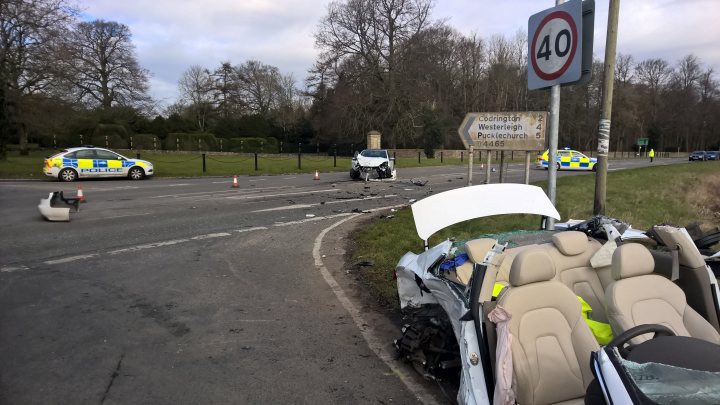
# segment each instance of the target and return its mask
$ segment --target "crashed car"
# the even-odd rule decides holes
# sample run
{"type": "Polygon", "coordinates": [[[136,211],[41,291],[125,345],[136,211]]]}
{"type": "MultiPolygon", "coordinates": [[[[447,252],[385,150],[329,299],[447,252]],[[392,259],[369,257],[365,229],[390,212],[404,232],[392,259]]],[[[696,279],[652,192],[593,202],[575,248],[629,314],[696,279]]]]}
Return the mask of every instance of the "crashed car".
{"type": "Polygon", "coordinates": [[[350,175],[351,179],[356,180],[362,178],[366,181],[373,179],[396,179],[396,171],[394,167],[394,158],[390,157],[388,151],[384,149],[366,149],[352,158],[351,164],[350,175]]]}
{"type": "MultiPolygon", "coordinates": [[[[476,218],[508,214],[530,214],[560,220],[560,215],[540,187],[517,184],[490,184],[456,189],[428,197],[411,205],[418,236],[425,241],[425,251],[419,254],[408,252],[400,260],[395,270],[399,300],[405,318],[401,336],[394,343],[399,355],[430,380],[456,379],[456,399],[459,404],[640,403],[720,403],[720,310],[718,280],[707,263],[720,258],[720,254],[702,255],[686,229],[662,224],[642,233],[621,221],[605,217],[556,224],[556,230],[519,230],[462,241],[446,240],[430,248],[427,241],[432,234],[451,225],[476,218]]],[[[720,239],[720,233],[704,238],[706,244],[720,239]]]]}

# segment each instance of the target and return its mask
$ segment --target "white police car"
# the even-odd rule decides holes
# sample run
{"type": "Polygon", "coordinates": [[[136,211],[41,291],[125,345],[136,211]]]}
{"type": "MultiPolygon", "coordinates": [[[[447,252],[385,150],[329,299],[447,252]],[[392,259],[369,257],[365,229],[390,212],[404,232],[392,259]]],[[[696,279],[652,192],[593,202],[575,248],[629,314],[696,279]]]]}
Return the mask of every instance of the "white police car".
{"type": "Polygon", "coordinates": [[[140,180],[155,173],[152,163],[144,160],[127,158],[111,150],[89,146],[68,148],[44,160],[44,175],[68,182],[74,181],[80,178],[117,177],[127,177],[133,180],[140,180]]]}

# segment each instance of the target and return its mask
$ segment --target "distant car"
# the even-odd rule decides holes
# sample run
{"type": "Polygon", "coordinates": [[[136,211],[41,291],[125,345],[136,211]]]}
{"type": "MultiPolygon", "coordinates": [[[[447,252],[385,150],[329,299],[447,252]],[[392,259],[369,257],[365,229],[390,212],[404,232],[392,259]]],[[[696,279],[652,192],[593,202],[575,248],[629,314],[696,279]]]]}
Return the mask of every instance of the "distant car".
{"type": "Polygon", "coordinates": [[[712,160],[718,160],[719,151],[706,151],[705,154],[705,159],[709,161],[712,160]]]}
{"type": "Polygon", "coordinates": [[[140,180],[155,173],[152,163],[144,160],[127,158],[111,150],[89,146],[83,146],[66,149],[44,160],[44,174],[62,181],[69,182],[82,178],[115,177],[127,177],[133,180],[140,180]]]}
{"type": "Polygon", "coordinates": [[[702,161],[706,160],[706,152],[704,151],[693,151],[689,156],[689,161],[702,161]]]}
{"type": "MultiPolygon", "coordinates": [[[[591,158],[578,151],[567,149],[557,150],[556,161],[556,166],[558,170],[562,169],[567,170],[588,170],[595,171],[597,160],[596,158],[591,158]]],[[[547,149],[546,151],[536,157],[536,168],[548,169],[548,158],[549,152],[547,149]]]]}
{"type": "Polygon", "coordinates": [[[366,181],[370,179],[396,179],[396,172],[394,168],[394,158],[391,158],[386,149],[365,149],[354,157],[351,162],[350,177],[355,180],[362,178],[366,181]]]}

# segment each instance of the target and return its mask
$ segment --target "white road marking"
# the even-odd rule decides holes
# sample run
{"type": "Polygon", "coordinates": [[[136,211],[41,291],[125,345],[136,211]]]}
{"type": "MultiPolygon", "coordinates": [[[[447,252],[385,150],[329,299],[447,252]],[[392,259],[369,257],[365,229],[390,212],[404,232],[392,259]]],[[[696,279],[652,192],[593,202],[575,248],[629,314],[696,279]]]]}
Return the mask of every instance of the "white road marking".
{"type": "Polygon", "coordinates": [[[237,233],[241,233],[248,232],[258,230],[266,230],[269,228],[262,226],[258,227],[254,227],[242,229],[233,230],[237,233]]]}
{"type": "Polygon", "coordinates": [[[334,218],[339,217],[354,215],[353,213],[341,213],[339,214],[330,215],[328,216],[314,217],[301,220],[277,223],[272,226],[276,227],[280,227],[296,225],[311,222],[334,218]]]}
{"type": "Polygon", "coordinates": [[[170,184],[166,186],[168,187],[172,187],[185,186],[189,186],[192,184],[186,183],[180,183],[178,184],[170,184]]]}
{"type": "Polygon", "coordinates": [[[120,218],[128,217],[139,216],[151,215],[153,213],[140,213],[136,214],[130,214],[113,216],[105,217],[91,218],[85,219],[86,221],[99,220],[113,219],[120,218]]]}
{"type": "Polygon", "coordinates": [[[320,204],[295,204],[293,205],[283,206],[272,208],[258,210],[250,211],[253,213],[265,212],[278,211],[284,210],[299,209],[314,207],[320,204]]]}
{"type": "MultiPolygon", "coordinates": [[[[375,354],[404,384],[416,397],[421,403],[428,404],[436,403],[421,385],[417,384],[411,379],[404,377],[402,371],[395,366],[396,362],[394,353],[389,353],[384,348],[386,344],[382,340],[377,337],[372,328],[363,318],[361,313],[355,306],[341,287],[323,263],[320,251],[323,239],[328,232],[336,227],[361,215],[362,214],[352,214],[352,215],[333,224],[322,230],[315,240],[312,252],[316,267],[321,274],[323,278],[344,308],[351,316],[356,325],[368,346],[375,354]]],[[[381,209],[390,209],[394,207],[384,207],[381,209]]]]}
{"type": "Polygon", "coordinates": [[[164,195],[149,197],[147,198],[151,199],[155,199],[172,197],[174,198],[185,197],[189,197],[199,195],[217,194],[226,193],[235,193],[240,190],[226,190],[224,191],[208,191],[188,193],[176,194],[164,195]]]}
{"type": "MultiPolygon", "coordinates": [[[[232,233],[242,233],[270,229],[266,226],[258,226],[249,228],[239,229],[227,232],[222,232],[198,235],[186,238],[162,241],[133,246],[125,248],[110,250],[103,253],[96,253],[72,256],[62,258],[43,261],[42,263],[46,265],[51,265],[60,264],[100,257],[104,255],[115,255],[175,245],[190,242],[232,236],[232,233]]],[[[275,227],[290,226],[311,222],[353,215],[359,215],[350,213],[340,213],[334,215],[315,217],[296,221],[292,221],[281,223],[276,223],[271,226],[275,227]]],[[[0,267],[0,272],[8,272],[24,270],[29,270],[29,267],[25,265],[8,266],[0,267]]]]}
{"type": "Polygon", "coordinates": [[[92,258],[99,256],[99,254],[89,254],[85,255],[80,255],[74,256],[58,259],[45,261],[44,264],[49,265],[65,263],[81,260],[92,258]]]}
{"type": "Polygon", "coordinates": [[[222,232],[221,233],[217,233],[202,235],[196,236],[189,239],[193,240],[202,240],[215,238],[222,237],[231,236],[231,233],[222,232]]]}
{"type": "Polygon", "coordinates": [[[240,200],[247,199],[268,198],[273,197],[278,197],[296,195],[311,194],[315,193],[334,192],[338,192],[341,190],[335,189],[324,189],[322,190],[315,190],[299,192],[288,193],[270,194],[266,194],[247,196],[229,196],[224,198],[229,199],[236,199],[240,200]]]}
{"type": "Polygon", "coordinates": [[[158,247],[169,246],[190,241],[190,239],[178,239],[176,240],[172,240],[160,242],[151,243],[147,244],[134,246],[132,247],[114,250],[107,252],[108,254],[113,255],[123,253],[131,252],[141,250],[150,249],[158,247]]]}
{"type": "Polygon", "coordinates": [[[348,199],[344,199],[326,202],[326,204],[335,204],[340,203],[353,201],[357,201],[372,200],[380,198],[381,197],[376,196],[372,196],[370,197],[356,198],[348,199]]]}
{"type": "Polygon", "coordinates": [[[30,268],[24,265],[21,265],[17,266],[8,266],[0,267],[0,272],[10,272],[28,270],[30,268]]]}

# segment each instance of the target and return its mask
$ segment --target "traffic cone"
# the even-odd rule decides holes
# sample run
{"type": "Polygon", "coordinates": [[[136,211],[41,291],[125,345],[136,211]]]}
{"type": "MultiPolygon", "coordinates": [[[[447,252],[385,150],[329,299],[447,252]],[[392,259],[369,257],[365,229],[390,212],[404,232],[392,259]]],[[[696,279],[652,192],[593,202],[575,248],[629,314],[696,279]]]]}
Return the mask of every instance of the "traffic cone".
{"type": "Polygon", "coordinates": [[[319,172],[320,171],[316,170],[314,175],[313,180],[320,180],[319,172]]]}
{"type": "Polygon", "coordinates": [[[232,188],[238,188],[239,186],[238,182],[237,175],[234,175],[233,178],[232,188]]]}
{"type": "Polygon", "coordinates": [[[78,185],[77,188],[77,198],[79,202],[84,203],[86,202],[81,185],[78,185]]]}

